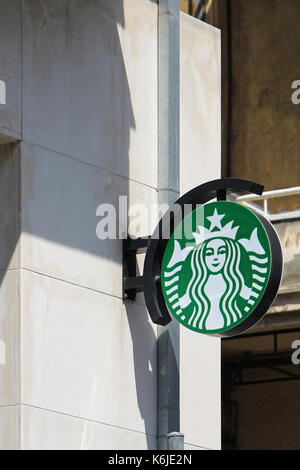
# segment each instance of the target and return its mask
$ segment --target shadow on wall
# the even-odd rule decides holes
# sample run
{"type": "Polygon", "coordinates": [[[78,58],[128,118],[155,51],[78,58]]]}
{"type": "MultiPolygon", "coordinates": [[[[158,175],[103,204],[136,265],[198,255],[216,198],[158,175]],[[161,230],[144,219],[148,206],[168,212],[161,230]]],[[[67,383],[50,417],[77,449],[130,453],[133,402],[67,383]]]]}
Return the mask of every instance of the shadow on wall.
{"type": "MultiPolygon", "coordinates": [[[[65,254],[68,248],[74,248],[77,252],[95,256],[82,259],[82,266],[76,266],[76,257],[71,262],[70,274],[84,266],[87,271],[95,258],[107,258],[111,264],[121,264],[122,249],[120,240],[99,240],[96,235],[97,218],[96,213],[97,206],[102,203],[118,204],[119,195],[128,196],[129,156],[130,129],[136,128],[127,76],[120,42],[118,26],[125,29],[123,0],[36,0],[23,0],[22,58],[23,68],[22,88],[23,98],[23,141],[19,144],[0,146],[1,194],[0,269],[5,270],[9,267],[18,267],[18,260],[12,262],[20,232],[31,234],[23,240],[22,262],[27,268],[53,275],[60,273],[64,274],[68,264],[62,255],[69,259],[74,252],[65,254]],[[20,221],[19,210],[22,204],[22,216],[20,221]]],[[[91,275],[100,278],[104,272],[99,263],[99,271],[91,275]]],[[[56,275],[65,279],[69,277],[56,275]]]]}
{"type": "Polygon", "coordinates": [[[16,269],[18,266],[18,257],[17,248],[20,231],[19,209],[20,201],[20,148],[19,144],[9,144],[5,145],[0,145],[0,212],[1,216],[0,233],[0,265],[1,285],[6,269],[16,269]]]}
{"type": "MultiPolygon", "coordinates": [[[[23,231],[49,241],[106,258],[115,263],[120,263],[120,243],[108,240],[99,242],[96,236],[96,207],[102,203],[110,203],[117,206],[119,195],[128,195],[129,156],[130,129],[135,129],[135,123],[126,71],[119,36],[119,27],[125,28],[123,0],[107,0],[37,1],[25,0],[23,16],[23,86],[24,102],[22,192],[23,231]]],[[[53,250],[51,263],[59,265],[61,261],[59,250],[53,250]]]]}
{"type": "Polygon", "coordinates": [[[135,381],[139,411],[144,421],[148,450],[153,450],[153,443],[156,436],[157,417],[153,415],[153,410],[157,410],[157,403],[152,401],[156,399],[156,393],[153,395],[153,385],[156,381],[157,361],[156,337],[153,328],[150,323],[146,308],[135,306],[133,302],[127,300],[126,305],[126,311],[132,340],[134,363],[135,381]],[[149,350],[153,351],[151,355],[148,354],[149,350]]]}

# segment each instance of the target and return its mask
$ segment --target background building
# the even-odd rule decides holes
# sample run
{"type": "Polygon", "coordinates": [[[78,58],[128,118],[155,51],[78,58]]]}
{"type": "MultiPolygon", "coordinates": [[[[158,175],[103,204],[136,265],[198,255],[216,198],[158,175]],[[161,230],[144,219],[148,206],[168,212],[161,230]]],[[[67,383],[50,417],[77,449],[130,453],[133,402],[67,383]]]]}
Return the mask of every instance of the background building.
{"type": "Polygon", "coordinates": [[[220,28],[222,32],[222,176],[234,176],[252,179],[265,185],[266,191],[271,191],[266,208],[266,199],[249,201],[259,209],[265,208],[279,235],[283,246],[285,262],[282,286],[276,301],[263,321],[245,335],[238,339],[222,341],[223,447],[243,449],[299,449],[300,399],[299,365],[292,363],[293,341],[300,339],[300,219],[299,99],[299,33],[298,20],[300,12],[300,3],[296,0],[215,0],[200,1],[195,0],[181,2],[189,12],[220,28]]]}

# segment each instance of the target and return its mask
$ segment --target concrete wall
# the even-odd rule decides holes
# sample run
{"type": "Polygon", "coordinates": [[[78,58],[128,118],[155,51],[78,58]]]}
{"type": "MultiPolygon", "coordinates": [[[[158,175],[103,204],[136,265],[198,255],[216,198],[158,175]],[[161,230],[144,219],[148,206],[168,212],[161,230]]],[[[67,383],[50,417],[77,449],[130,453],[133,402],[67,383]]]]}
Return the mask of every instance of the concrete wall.
{"type": "Polygon", "coordinates": [[[18,425],[19,421],[20,385],[20,297],[20,245],[19,241],[20,225],[19,217],[20,205],[20,149],[18,145],[12,144],[0,145],[0,211],[1,215],[0,234],[0,448],[10,449],[17,448],[19,444],[18,425]]]}
{"type": "Polygon", "coordinates": [[[128,195],[131,203],[156,203],[156,197],[156,49],[157,6],[149,1],[90,1],[25,2],[23,14],[24,115],[22,173],[22,232],[23,392],[24,413],[22,423],[23,448],[154,448],[156,443],[156,327],[151,324],[143,303],[124,305],[122,301],[122,246],[119,240],[100,241],[96,237],[96,207],[102,203],[113,203],[117,208],[119,195],[128,195]]]}
{"type": "Polygon", "coordinates": [[[1,93],[0,110],[0,143],[7,143],[16,141],[20,139],[22,126],[21,121],[21,16],[21,0],[10,0],[9,2],[0,1],[0,80],[5,93],[1,93]]]}
{"type": "MultiPolygon", "coordinates": [[[[156,447],[156,327],[150,321],[141,295],[135,303],[122,301],[122,244],[120,240],[99,240],[96,236],[96,207],[103,202],[117,205],[119,195],[128,195],[130,203],[155,204],[157,194],[157,4],[148,0],[71,0],[24,0],[22,13],[20,0],[11,2],[9,11],[14,28],[7,28],[4,40],[20,46],[20,23],[22,18],[22,84],[15,86],[23,104],[22,113],[13,100],[0,109],[0,121],[22,138],[21,143],[1,147],[0,160],[0,186],[7,198],[0,200],[2,227],[0,245],[5,256],[3,260],[0,293],[0,340],[6,344],[6,362],[0,367],[0,417],[0,448],[47,449],[139,449],[156,447]],[[15,112],[17,117],[8,125],[5,117],[15,112]]],[[[220,100],[219,33],[190,18],[182,16],[182,80],[190,80],[196,105],[189,114],[190,98],[188,92],[182,93],[182,191],[209,178],[219,176],[220,161],[219,114],[220,100]],[[185,41],[196,40],[201,47],[191,58],[185,55],[185,41]],[[201,132],[190,128],[192,120],[200,122],[201,132]],[[188,168],[199,176],[189,180],[188,168]],[[212,152],[211,161],[207,159],[207,152],[212,152]]],[[[220,429],[219,342],[195,337],[192,341],[182,332],[182,430],[187,435],[187,445],[198,448],[220,447],[220,429]],[[195,377],[190,375],[191,355],[196,360],[200,353],[203,358],[201,367],[195,377]],[[191,408],[188,393],[195,385],[202,393],[198,404],[191,408]]],[[[12,64],[18,63],[20,51],[17,46],[10,51],[12,64]]],[[[17,75],[7,79],[8,88],[21,83],[21,76],[17,75]]],[[[154,221],[137,235],[147,235],[154,227],[154,221]]],[[[1,10],[7,2],[0,0],[1,10]]]]}
{"type": "Polygon", "coordinates": [[[285,293],[296,292],[300,292],[300,221],[298,220],[293,220],[295,221],[283,222],[275,224],[276,230],[279,236],[283,248],[284,268],[283,277],[280,291],[285,293]]]}

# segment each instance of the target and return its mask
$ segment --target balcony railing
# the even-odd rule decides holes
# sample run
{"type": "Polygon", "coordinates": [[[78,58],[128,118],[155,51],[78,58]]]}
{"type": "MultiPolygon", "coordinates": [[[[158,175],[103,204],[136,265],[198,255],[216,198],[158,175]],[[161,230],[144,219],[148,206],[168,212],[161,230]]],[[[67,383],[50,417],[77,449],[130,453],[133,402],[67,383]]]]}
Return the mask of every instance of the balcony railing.
{"type": "Polygon", "coordinates": [[[250,195],[238,196],[232,195],[232,199],[236,202],[240,203],[250,208],[255,210],[265,216],[269,221],[274,222],[296,219],[300,218],[300,208],[292,211],[284,211],[275,214],[269,211],[268,206],[268,201],[271,199],[300,195],[300,186],[296,187],[269,191],[264,192],[262,195],[248,194],[250,195]],[[263,202],[263,208],[256,203],[258,202],[263,202]]]}

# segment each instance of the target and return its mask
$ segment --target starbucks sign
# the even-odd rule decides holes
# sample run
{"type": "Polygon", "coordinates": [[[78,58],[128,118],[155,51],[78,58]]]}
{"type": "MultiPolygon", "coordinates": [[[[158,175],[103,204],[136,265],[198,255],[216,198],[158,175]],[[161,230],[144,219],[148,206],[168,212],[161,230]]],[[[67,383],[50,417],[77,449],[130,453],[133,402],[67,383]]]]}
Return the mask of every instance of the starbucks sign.
{"type": "Polygon", "coordinates": [[[261,213],[234,202],[226,200],[228,190],[234,193],[247,192],[262,195],[263,186],[251,181],[237,178],[226,178],[208,182],[193,189],[179,198],[162,217],[152,235],[137,239],[127,238],[123,244],[123,291],[126,299],[134,300],[138,292],[143,292],[148,311],[153,322],[165,326],[171,321],[177,321],[194,332],[224,337],[234,336],[252,327],[263,317],[276,297],[281,282],[283,261],[280,242],[274,227],[261,213]],[[146,253],[143,274],[139,276],[136,269],[136,254],[146,253]]]}
{"type": "Polygon", "coordinates": [[[261,221],[252,211],[234,202],[220,201],[205,204],[188,214],[176,228],[167,245],[164,253],[161,271],[162,289],[166,304],[173,317],[189,329],[206,334],[216,334],[225,332],[244,322],[257,308],[267,288],[270,277],[272,255],[268,235],[261,221]]]}

